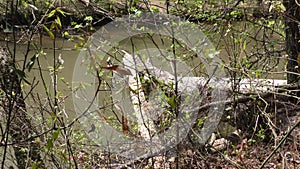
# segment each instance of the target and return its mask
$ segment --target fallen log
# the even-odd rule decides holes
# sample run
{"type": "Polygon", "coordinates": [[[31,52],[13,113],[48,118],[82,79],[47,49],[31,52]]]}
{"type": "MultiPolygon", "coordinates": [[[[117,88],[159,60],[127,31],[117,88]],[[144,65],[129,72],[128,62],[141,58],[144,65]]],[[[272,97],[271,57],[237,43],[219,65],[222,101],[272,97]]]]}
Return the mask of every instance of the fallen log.
{"type": "Polygon", "coordinates": [[[231,103],[235,101],[239,101],[243,102],[255,99],[257,97],[265,97],[268,95],[284,91],[284,87],[288,87],[286,80],[274,79],[256,79],[246,78],[238,80],[238,85],[234,84],[231,79],[227,78],[217,78],[219,79],[213,77],[209,78],[199,77],[177,77],[177,82],[175,81],[175,77],[172,73],[165,71],[159,69],[151,64],[149,60],[147,60],[144,63],[138,55],[134,56],[125,51],[121,51],[125,53],[123,60],[123,69],[131,73],[126,75],[130,80],[128,80],[131,91],[136,91],[135,93],[131,92],[131,100],[135,106],[135,111],[140,112],[138,117],[138,121],[140,121],[144,124],[139,124],[141,129],[140,134],[149,138],[149,131],[154,131],[153,124],[145,127],[144,123],[146,120],[149,124],[149,118],[155,109],[152,107],[156,105],[149,104],[145,98],[145,91],[142,90],[143,85],[140,79],[139,71],[146,70],[146,78],[154,78],[174,90],[176,83],[177,83],[179,94],[183,94],[181,93],[184,92],[191,95],[198,91],[205,90],[204,88],[211,88],[224,91],[228,94],[227,99],[234,92],[238,92],[244,95],[234,100],[230,99],[213,102],[201,105],[199,101],[199,106],[197,106],[197,109],[202,110],[208,109],[209,107],[218,105],[219,104],[227,104],[231,103]],[[250,94],[253,96],[244,96],[250,94]]]}

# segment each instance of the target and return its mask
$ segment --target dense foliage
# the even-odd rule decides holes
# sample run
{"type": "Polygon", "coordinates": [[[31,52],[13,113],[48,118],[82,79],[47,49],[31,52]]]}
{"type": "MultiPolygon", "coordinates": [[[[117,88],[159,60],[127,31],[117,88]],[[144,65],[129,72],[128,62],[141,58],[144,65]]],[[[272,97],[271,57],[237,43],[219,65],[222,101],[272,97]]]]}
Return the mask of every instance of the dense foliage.
{"type": "MultiPolygon", "coordinates": [[[[256,168],[265,166],[287,168],[300,168],[299,101],[299,36],[299,3],[286,1],[244,0],[232,1],[220,0],[164,0],[50,0],[2,0],[0,4],[0,16],[1,26],[0,43],[4,49],[0,52],[1,61],[0,110],[0,160],[2,168],[130,168],[212,168],[256,168]],[[218,130],[211,137],[216,137],[203,145],[197,144],[200,129],[206,118],[207,105],[202,106],[196,121],[187,138],[173,148],[155,156],[136,160],[130,160],[109,151],[100,151],[98,145],[89,139],[78,121],[81,117],[74,114],[71,95],[76,89],[72,88],[72,81],[69,74],[62,73],[73,63],[66,62],[66,50],[73,52],[67,57],[78,55],[78,50],[83,49],[89,37],[102,26],[123,15],[136,15],[145,12],[166,13],[182,17],[186,20],[197,25],[213,43],[222,60],[222,67],[233,84],[218,130]],[[276,86],[276,90],[262,93],[256,90],[246,93],[241,90],[241,81],[246,78],[253,79],[288,79],[289,85],[276,86]],[[218,147],[213,143],[225,139],[218,147]]],[[[154,86],[164,90],[168,108],[155,124],[160,128],[167,128],[176,113],[176,92],[170,92],[171,87],[154,78],[147,78],[143,74],[143,85],[154,86]]],[[[128,119],[117,120],[112,116],[99,113],[100,117],[128,135],[129,126],[133,132],[139,130],[137,125],[126,125],[122,123],[128,119]]],[[[113,66],[106,65],[98,68],[99,82],[105,72],[113,66]]],[[[190,51],[186,50],[183,54],[191,58],[190,51]]],[[[203,73],[195,69],[193,73],[199,75],[203,73]]]]}

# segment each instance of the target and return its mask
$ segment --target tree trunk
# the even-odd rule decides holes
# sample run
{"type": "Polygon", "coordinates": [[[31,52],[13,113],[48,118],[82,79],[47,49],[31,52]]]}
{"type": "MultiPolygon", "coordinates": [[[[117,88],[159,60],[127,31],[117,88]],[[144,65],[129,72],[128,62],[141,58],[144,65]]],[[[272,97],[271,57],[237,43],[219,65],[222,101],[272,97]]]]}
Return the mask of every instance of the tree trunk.
{"type": "MultiPolygon", "coordinates": [[[[16,68],[9,55],[4,49],[0,49],[0,89],[1,93],[0,102],[2,107],[3,113],[2,117],[6,118],[5,119],[6,125],[5,132],[1,134],[3,139],[5,143],[1,145],[6,149],[8,141],[8,133],[11,137],[10,141],[11,140],[15,154],[16,159],[18,168],[21,169],[29,167],[28,165],[33,164],[29,161],[36,162],[40,167],[44,166],[39,153],[39,145],[32,140],[28,140],[29,137],[35,133],[30,121],[27,115],[26,107],[23,96],[19,77],[16,68]]],[[[5,157],[2,157],[2,162],[4,165],[5,157]]],[[[6,151],[2,156],[5,156],[6,151]]]]}
{"type": "Polygon", "coordinates": [[[299,75],[296,74],[299,73],[300,51],[300,42],[299,25],[298,27],[300,20],[300,5],[296,4],[295,0],[284,0],[283,3],[286,9],[285,16],[285,23],[286,45],[286,49],[288,57],[288,62],[287,69],[288,73],[287,76],[287,80],[289,84],[293,83],[297,83],[299,79],[299,75]]]}

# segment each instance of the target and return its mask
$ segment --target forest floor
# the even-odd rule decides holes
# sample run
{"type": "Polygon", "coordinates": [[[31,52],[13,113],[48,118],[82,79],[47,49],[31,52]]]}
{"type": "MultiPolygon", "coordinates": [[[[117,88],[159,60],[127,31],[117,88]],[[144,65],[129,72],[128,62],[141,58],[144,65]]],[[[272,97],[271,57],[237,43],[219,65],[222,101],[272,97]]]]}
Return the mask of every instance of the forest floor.
{"type": "MultiPolygon", "coordinates": [[[[235,169],[237,168],[242,169],[259,168],[280,169],[300,169],[300,125],[296,126],[292,131],[288,137],[285,137],[292,126],[294,126],[300,119],[299,112],[298,114],[290,118],[290,123],[286,126],[285,130],[282,130],[279,135],[275,138],[272,136],[270,140],[258,140],[254,143],[251,143],[250,138],[240,138],[238,142],[227,145],[227,147],[220,151],[213,152],[206,148],[199,150],[184,148],[180,149],[180,154],[178,162],[180,168],[201,168],[206,169],[211,168],[222,169],[220,168],[229,169],[235,169]],[[282,145],[279,145],[281,140],[285,140],[282,145]],[[277,146],[280,147],[275,151],[274,151],[277,146]],[[261,165],[265,162],[264,166],[261,165]]],[[[176,163],[177,162],[173,159],[166,165],[160,164],[154,168],[160,168],[163,166],[167,168],[174,168],[176,163]]]]}

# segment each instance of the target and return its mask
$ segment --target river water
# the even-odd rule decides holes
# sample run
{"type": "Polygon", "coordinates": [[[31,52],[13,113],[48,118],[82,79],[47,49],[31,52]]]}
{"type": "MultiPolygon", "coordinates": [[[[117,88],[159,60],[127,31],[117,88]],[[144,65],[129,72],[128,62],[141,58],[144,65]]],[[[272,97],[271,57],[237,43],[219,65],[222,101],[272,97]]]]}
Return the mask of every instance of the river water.
{"type": "MultiPolygon", "coordinates": [[[[67,113],[70,117],[74,117],[72,111],[73,113],[73,106],[71,93],[72,93],[71,87],[72,85],[72,78],[74,66],[79,52],[79,50],[73,49],[76,43],[69,41],[65,39],[57,39],[55,47],[56,47],[55,54],[56,59],[59,57],[64,60],[63,67],[57,74],[58,91],[60,91],[63,96],[61,100],[67,113]]],[[[42,105],[47,107],[46,93],[45,90],[39,69],[37,61],[35,61],[34,65],[31,70],[25,69],[26,79],[32,84],[23,83],[24,94],[25,96],[31,93],[31,95],[26,98],[27,108],[38,109],[39,106],[37,101],[40,100],[42,105]],[[33,90],[30,89],[34,86],[33,90]]],[[[39,37],[35,37],[32,42],[33,42],[40,46],[44,54],[39,54],[38,56],[40,63],[42,72],[43,79],[47,87],[52,98],[53,98],[53,85],[51,77],[52,77],[50,69],[53,65],[54,51],[54,47],[53,40],[46,36],[42,36],[42,43],[39,42],[39,37]]],[[[19,68],[22,69],[26,52],[27,50],[27,45],[25,39],[16,45],[16,60],[19,68]]],[[[36,56],[38,51],[32,44],[30,47],[30,52],[28,53],[27,64],[32,57],[36,56]]],[[[9,49],[13,52],[14,45],[10,42],[6,43],[3,36],[2,36],[0,45],[4,46],[8,45],[9,49]]],[[[12,40],[12,35],[8,35],[9,39],[12,40]]],[[[18,35],[18,40],[20,37],[18,35]]]]}
{"type": "MultiPolygon", "coordinates": [[[[39,54],[39,58],[45,83],[53,99],[53,85],[51,77],[51,71],[48,71],[53,64],[54,53],[55,51],[55,57],[63,60],[63,67],[58,73],[58,91],[61,92],[61,102],[65,111],[66,116],[71,118],[75,117],[73,106],[72,97],[72,79],[74,68],[75,63],[77,58],[80,51],[74,48],[74,46],[81,41],[69,41],[66,39],[61,38],[57,38],[54,46],[53,40],[47,36],[43,36],[41,40],[36,35],[32,42],[36,43],[38,47],[40,46],[45,55],[39,54]],[[54,47],[56,48],[54,51],[54,47]]],[[[37,63],[35,63],[31,71],[25,70],[27,77],[28,81],[34,84],[38,82],[38,83],[31,92],[32,92],[31,98],[28,96],[29,102],[36,103],[35,99],[39,98],[41,100],[41,104],[43,103],[46,105],[47,102],[45,89],[43,85],[41,77],[37,63]]],[[[234,48],[229,48],[232,37],[228,34],[227,37],[216,34],[212,36],[215,44],[221,49],[220,54],[221,58],[227,65],[233,60],[229,58],[232,57],[230,52],[227,50],[234,50],[234,48]],[[221,41],[215,41],[215,39],[219,39],[221,36],[221,41]]],[[[19,42],[16,47],[16,59],[19,65],[22,66],[27,48],[26,42],[26,38],[25,38],[19,42]]],[[[265,73],[268,78],[284,79],[284,74],[272,74],[272,75],[265,73]]],[[[30,50],[27,61],[37,53],[37,51],[32,44],[30,50]]],[[[276,71],[280,71],[284,70],[285,60],[281,59],[279,63],[278,67],[276,71]]],[[[244,51],[250,52],[252,48],[256,45],[251,39],[248,43],[247,49],[244,51]]],[[[24,83],[24,90],[25,94],[29,92],[32,86],[24,83]]],[[[6,45],[5,40],[4,42],[5,37],[2,33],[0,41],[1,40],[0,45],[6,45]]],[[[133,44],[144,44],[145,42],[137,39],[133,44]]],[[[11,50],[13,49],[13,44],[9,42],[8,45],[11,50]]],[[[10,33],[8,36],[10,40],[12,40],[12,36],[10,33]]],[[[29,103],[28,107],[29,106],[38,107],[38,105],[35,106],[29,103]]],[[[131,42],[126,41],[123,43],[127,43],[130,45],[131,42]]],[[[255,30],[251,30],[250,32],[255,33],[255,30]]],[[[243,57],[244,54],[242,54],[238,57],[243,57]]],[[[22,36],[18,36],[19,39],[22,36]]],[[[276,39],[277,37],[273,37],[276,39]]]]}

